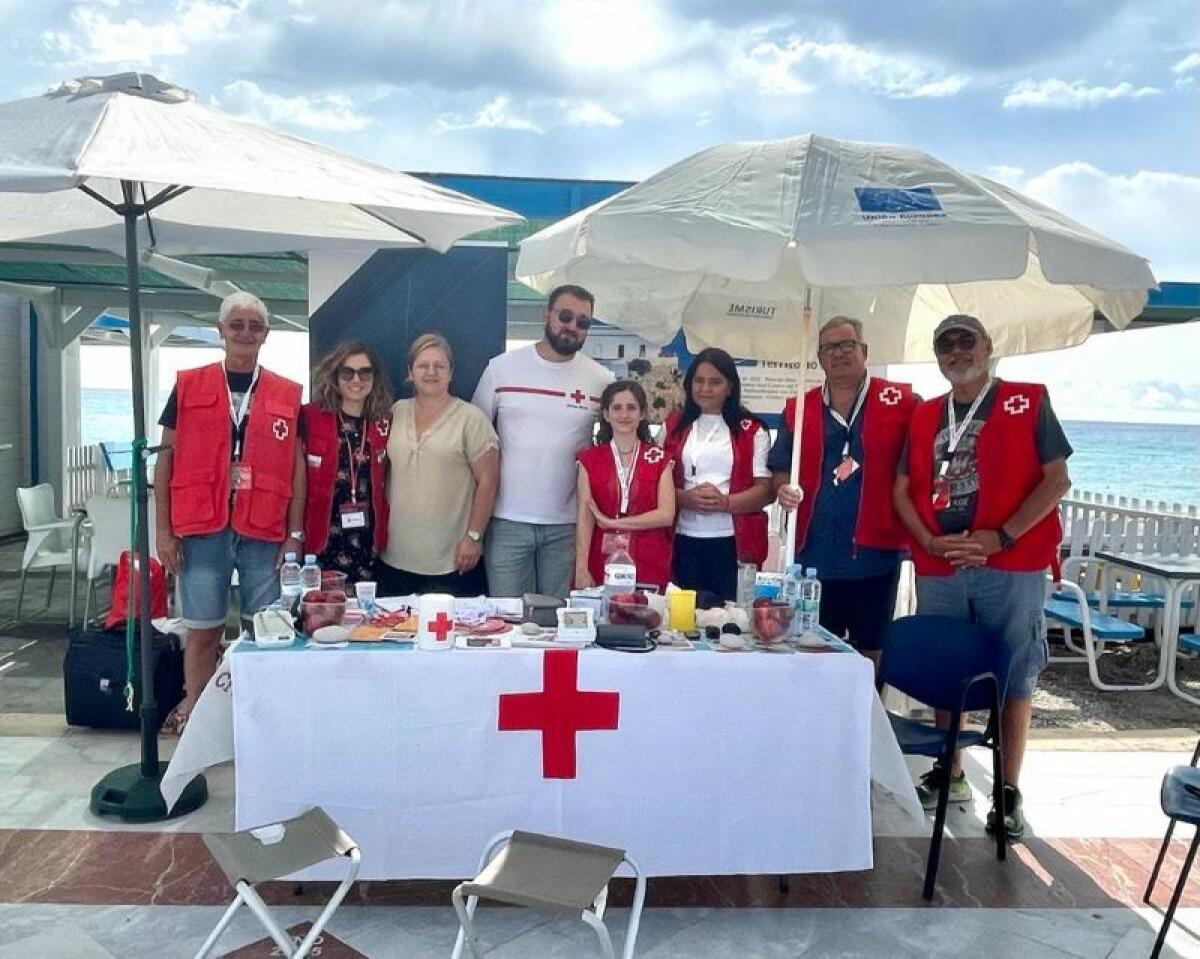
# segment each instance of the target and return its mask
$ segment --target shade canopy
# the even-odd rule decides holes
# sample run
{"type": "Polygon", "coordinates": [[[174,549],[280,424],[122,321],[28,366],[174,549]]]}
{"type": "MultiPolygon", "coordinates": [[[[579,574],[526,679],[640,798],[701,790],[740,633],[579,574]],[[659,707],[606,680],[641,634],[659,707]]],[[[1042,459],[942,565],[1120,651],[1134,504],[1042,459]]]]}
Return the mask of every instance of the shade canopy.
{"type": "Polygon", "coordinates": [[[1146,259],[1052,209],[1001,184],[956,169],[921,151],[899,146],[858,143],[808,134],[779,141],[725,144],[690,156],[615,196],[542,230],[522,243],[516,276],[544,293],[562,283],[579,283],[597,295],[596,315],[654,343],[667,344],[682,327],[692,350],[717,345],[740,357],[785,361],[800,359],[802,310],[808,298],[816,324],[837,314],[855,317],[867,324],[872,362],[890,363],[932,360],[931,333],[947,313],[968,312],[981,318],[992,332],[997,356],[1020,354],[1078,344],[1088,336],[1097,310],[1119,329],[1138,315],[1155,280],[1146,259]]]}

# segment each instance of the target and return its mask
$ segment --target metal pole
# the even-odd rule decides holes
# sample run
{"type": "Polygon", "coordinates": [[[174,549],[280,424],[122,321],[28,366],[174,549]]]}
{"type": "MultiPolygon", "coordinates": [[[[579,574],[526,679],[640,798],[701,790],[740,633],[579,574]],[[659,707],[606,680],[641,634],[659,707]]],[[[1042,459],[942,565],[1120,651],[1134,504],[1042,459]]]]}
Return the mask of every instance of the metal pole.
{"type": "Polygon", "coordinates": [[[154,687],[153,629],[151,621],[151,588],[149,534],[147,523],[148,495],[145,478],[146,423],[143,366],[143,331],[140,312],[140,276],[137,235],[137,221],[141,208],[136,205],[133,184],[123,180],[125,236],[134,420],[133,466],[133,488],[137,511],[135,536],[139,597],[140,678],[141,768],[143,777],[156,779],[160,776],[157,731],[157,705],[154,687]]]}

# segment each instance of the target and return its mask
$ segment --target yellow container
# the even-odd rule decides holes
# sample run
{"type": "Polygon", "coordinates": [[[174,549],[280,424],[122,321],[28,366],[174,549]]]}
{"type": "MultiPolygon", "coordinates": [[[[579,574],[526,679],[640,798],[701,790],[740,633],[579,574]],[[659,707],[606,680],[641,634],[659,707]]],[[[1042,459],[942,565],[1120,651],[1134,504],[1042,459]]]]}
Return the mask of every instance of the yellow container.
{"type": "Polygon", "coordinates": [[[696,628],[696,590],[677,590],[668,594],[669,624],[672,629],[681,630],[691,630],[696,628]]]}

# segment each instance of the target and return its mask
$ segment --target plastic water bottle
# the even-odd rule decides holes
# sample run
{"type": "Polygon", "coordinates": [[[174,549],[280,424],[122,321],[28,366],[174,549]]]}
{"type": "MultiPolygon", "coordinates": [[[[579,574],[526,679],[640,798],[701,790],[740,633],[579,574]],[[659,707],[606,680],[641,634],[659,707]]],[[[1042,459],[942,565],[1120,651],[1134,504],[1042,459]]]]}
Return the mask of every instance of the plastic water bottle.
{"type": "Polygon", "coordinates": [[[619,545],[606,556],[604,568],[604,622],[608,621],[608,605],[612,596],[633,594],[636,588],[636,567],[632,558],[624,545],[619,545]]]}
{"type": "Polygon", "coordinates": [[[290,607],[294,599],[302,593],[301,576],[301,568],[298,562],[296,553],[289,552],[285,554],[285,560],[280,569],[280,584],[281,604],[290,607]]]}
{"type": "Polygon", "coordinates": [[[299,573],[299,582],[302,593],[306,593],[313,590],[321,590],[321,573],[315,554],[306,554],[304,566],[299,573]]]}
{"type": "Polygon", "coordinates": [[[818,630],[819,625],[819,618],[821,595],[821,584],[817,576],[817,570],[811,567],[806,569],[801,585],[801,616],[802,624],[801,633],[818,630]]]}
{"type": "Polygon", "coordinates": [[[802,597],[803,567],[798,564],[792,564],[787,568],[778,597],[779,601],[787,603],[792,611],[792,618],[789,631],[792,636],[799,636],[803,631],[801,624],[802,612],[801,603],[802,597]]]}

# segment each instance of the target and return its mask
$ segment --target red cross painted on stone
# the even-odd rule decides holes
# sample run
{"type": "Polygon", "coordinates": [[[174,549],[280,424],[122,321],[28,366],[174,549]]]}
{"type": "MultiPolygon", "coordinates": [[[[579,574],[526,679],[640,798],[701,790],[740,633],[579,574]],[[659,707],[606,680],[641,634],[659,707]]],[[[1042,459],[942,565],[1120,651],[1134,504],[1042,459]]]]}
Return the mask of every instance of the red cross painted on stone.
{"type": "Polygon", "coordinates": [[[541,731],[543,779],[576,779],[576,734],[581,731],[618,729],[619,707],[619,692],[585,692],[577,689],[578,650],[550,650],[543,654],[543,691],[533,693],[506,693],[500,695],[498,731],[541,731]]]}
{"type": "Polygon", "coordinates": [[[568,396],[577,404],[581,404],[586,397],[586,394],[582,391],[577,389],[568,396]]]}
{"type": "Polygon", "coordinates": [[[439,642],[445,642],[447,634],[453,630],[453,622],[444,611],[439,611],[434,620],[427,622],[426,627],[430,632],[435,634],[439,642]]]}

